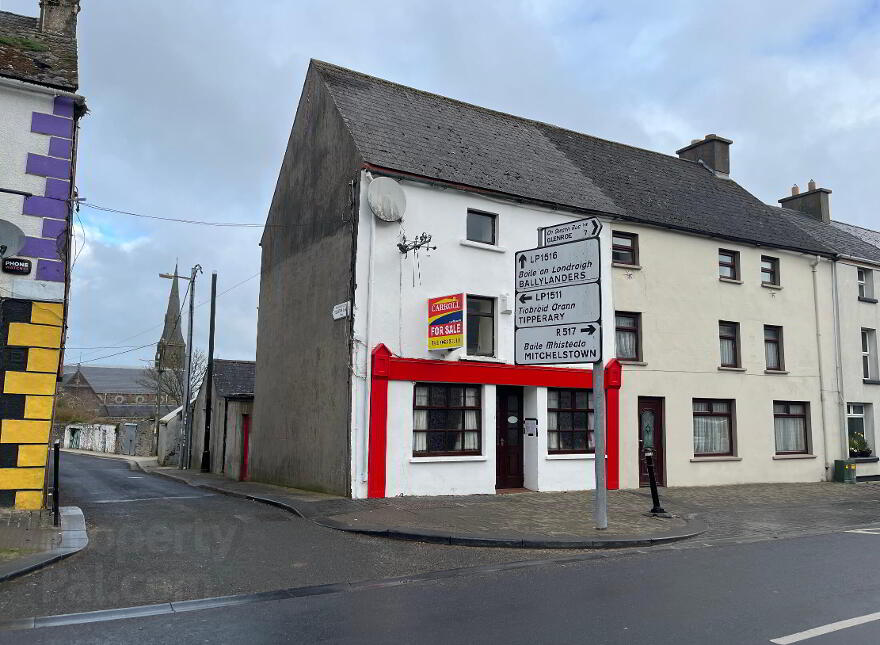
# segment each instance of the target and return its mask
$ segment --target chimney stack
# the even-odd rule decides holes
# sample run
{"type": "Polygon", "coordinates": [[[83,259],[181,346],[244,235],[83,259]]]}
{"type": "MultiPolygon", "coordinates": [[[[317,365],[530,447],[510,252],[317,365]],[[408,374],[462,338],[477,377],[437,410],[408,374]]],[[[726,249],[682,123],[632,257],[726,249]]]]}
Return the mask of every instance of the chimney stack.
{"type": "Polygon", "coordinates": [[[808,190],[803,193],[799,193],[796,185],[792,187],[792,195],[778,200],[782,207],[799,211],[816,219],[824,223],[830,223],[830,203],[829,196],[832,191],[824,188],[818,188],[816,182],[811,179],[808,183],[808,190]]]}
{"type": "Polygon", "coordinates": [[[69,37],[76,39],[77,15],[80,10],[79,0],[40,0],[40,8],[39,27],[41,32],[69,37]]]}
{"type": "Polygon", "coordinates": [[[695,140],[687,146],[676,151],[681,159],[697,162],[701,161],[717,174],[726,176],[730,174],[729,148],[733,141],[714,134],[707,134],[703,140],[695,140]]]}

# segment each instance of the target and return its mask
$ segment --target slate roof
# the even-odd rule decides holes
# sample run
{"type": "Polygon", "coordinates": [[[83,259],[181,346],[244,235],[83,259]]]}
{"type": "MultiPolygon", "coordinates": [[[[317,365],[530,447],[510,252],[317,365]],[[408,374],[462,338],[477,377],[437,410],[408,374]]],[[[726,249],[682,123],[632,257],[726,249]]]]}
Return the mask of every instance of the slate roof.
{"type": "Polygon", "coordinates": [[[225,398],[242,395],[247,396],[253,396],[254,388],[256,365],[255,361],[247,361],[215,359],[214,364],[214,386],[216,395],[225,398]]]}
{"type": "Polygon", "coordinates": [[[75,91],[78,86],[77,47],[76,39],[57,34],[45,33],[40,31],[37,18],[23,16],[0,10],[0,75],[69,91],[75,91]]]}
{"type": "MultiPolygon", "coordinates": [[[[155,418],[156,410],[156,405],[119,405],[109,404],[104,406],[107,412],[106,417],[111,418],[144,419],[151,418],[155,418]]],[[[162,405],[160,408],[160,418],[170,413],[175,407],[171,405],[162,405]]]]}
{"type": "Polygon", "coordinates": [[[871,246],[880,249],[880,232],[862,227],[836,221],[831,221],[832,226],[842,231],[846,232],[871,246]]]}
{"type": "Polygon", "coordinates": [[[137,367],[110,367],[79,365],[64,365],[62,384],[66,384],[71,377],[75,374],[78,368],[94,391],[99,394],[150,394],[155,392],[155,388],[141,383],[145,378],[145,370],[137,367]]]}

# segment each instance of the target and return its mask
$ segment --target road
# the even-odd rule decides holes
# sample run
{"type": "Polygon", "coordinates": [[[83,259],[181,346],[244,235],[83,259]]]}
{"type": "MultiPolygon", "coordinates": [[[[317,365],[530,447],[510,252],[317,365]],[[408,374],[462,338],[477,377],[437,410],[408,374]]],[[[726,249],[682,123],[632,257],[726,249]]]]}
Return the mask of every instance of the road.
{"type": "MultiPolygon", "coordinates": [[[[0,632],[0,643],[315,643],[526,643],[681,644],[804,643],[808,645],[880,643],[880,619],[803,640],[783,639],[823,625],[880,612],[880,532],[851,532],[702,547],[695,543],[674,548],[594,554],[531,553],[421,545],[378,540],[328,531],[256,504],[202,493],[195,489],[139,475],[118,462],[77,461],[66,455],[90,490],[90,505],[81,504],[96,533],[123,522],[142,532],[150,521],[173,522],[198,514],[206,526],[228,526],[223,513],[250,513],[231,539],[222,534],[206,550],[226,549],[226,556],[218,561],[200,554],[150,554],[143,569],[183,578],[203,566],[207,582],[202,596],[182,593],[173,583],[166,595],[127,605],[293,587],[270,596],[243,596],[227,606],[205,609],[192,605],[159,605],[160,615],[124,619],[123,615],[58,618],[63,622],[90,620],[96,621],[0,632]],[[308,577],[289,564],[306,561],[304,555],[337,562],[334,574],[326,564],[310,567],[308,577]],[[302,588],[332,581],[368,581],[353,584],[302,588]],[[399,559],[396,567],[375,564],[385,558],[399,559]],[[243,573],[254,582],[248,586],[238,579],[243,573]],[[421,556],[437,565],[411,562],[421,556]]],[[[76,555],[68,562],[81,568],[99,554],[117,559],[105,571],[105,585],[131,565],[117,550],[76,555]]],[[[42,614],[82,611],[62,603],[63,610],[50,603],[42,614]]],[[[4,618],[36,614],[4,611],[4,618]]],[[[88,585],[79,584],[79,593],[88,593],[88,585]]],[[[11,583],[20,585],[40,573],[11,583]]],[[[8,600],[8,587],[0,592],[8,600]]]]}

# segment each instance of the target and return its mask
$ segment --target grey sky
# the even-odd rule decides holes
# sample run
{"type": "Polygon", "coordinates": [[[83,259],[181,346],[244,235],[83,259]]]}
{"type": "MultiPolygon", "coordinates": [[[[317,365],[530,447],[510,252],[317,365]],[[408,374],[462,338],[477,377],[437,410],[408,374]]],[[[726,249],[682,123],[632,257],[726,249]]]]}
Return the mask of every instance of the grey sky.
{"type": "MultiPolygon", "coordinates": [[[[81,90],[91,111],[83,121],[77,181],[81,195],[94,204],[153,215],[227,222],[264,222],[310,56],[455,98],[669,154],[710,131],[732,139],[732,177],[770,204],[811,178],[831,189],[833,218],[880,229],[872,197],[880,143],[876,135],[880,119],[880,9],[877,2],[801,0],[797,2],[577,2],[532,0],[424,2],[186,1],[82,0],[79,28],[81,90]]],[[[86,243],[74,269],[68,363],[78,360],[81,347],[156,343],[170,283],[156,276],[179,260],[182,272],[197,262],[206,270],[198,286],[197,303],[207,299],[210,271],[219,271],[219,292],[259,272],[259,229],[221,229],[140,219],[82,209],[86,243]]],[[[254,358],[258,278],[253,278],[218,299],[217,355],[226,358],[254,358]]],[[[154,355],[152,346],[98,362],[133,365],[154,355]]],[[[38,0],[0,0],[1,9],[36,16],[38,0]]],[[[197,345],[206,345],[208,306],[195,315],[197,345]]],[[[84,361],[124,349],[81,350],[84,361]]]]}

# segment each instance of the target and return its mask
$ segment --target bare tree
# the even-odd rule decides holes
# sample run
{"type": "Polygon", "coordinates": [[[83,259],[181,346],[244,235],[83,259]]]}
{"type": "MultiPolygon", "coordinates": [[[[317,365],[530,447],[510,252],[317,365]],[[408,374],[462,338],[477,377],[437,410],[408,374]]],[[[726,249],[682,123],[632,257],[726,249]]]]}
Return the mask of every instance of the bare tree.
{"type": "MultiPolygon", "coordinates": [[[[138,380],[139,384],[149,388],[154,393],[157,389],[157,382],[161,401],[176,407],[182,405],[185,396],[184,377],[184,370],[176,370],[164,369],[160,372],[155,367],[145,368],[142,377],[138,380]]],[[[207,356],[201,349],[193,349],[190,385],[193,398],[200,388],[207,366],[207,356]]]]}

